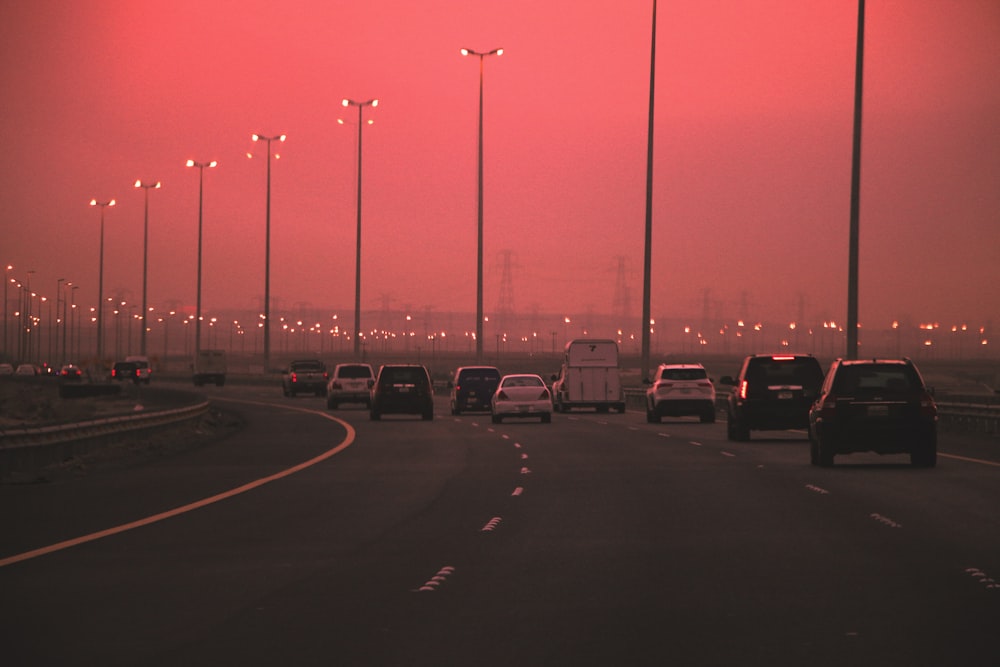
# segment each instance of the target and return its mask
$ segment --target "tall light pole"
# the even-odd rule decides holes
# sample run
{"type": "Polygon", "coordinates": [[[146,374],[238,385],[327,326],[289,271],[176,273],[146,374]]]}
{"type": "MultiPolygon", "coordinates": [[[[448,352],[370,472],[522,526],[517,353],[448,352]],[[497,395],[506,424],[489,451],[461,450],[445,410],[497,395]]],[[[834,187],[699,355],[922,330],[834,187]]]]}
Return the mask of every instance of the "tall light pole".
{"type": "Polygon", "coordinates": [[[217,166],[217,161],[199,162],[189,159],[186,163],[186,167],[196,167],[199,171],[198,229],[197,260],[197,269],[195,343],[195,349],[194,358],[198,358],[200,351],[200,337],[202,314],[202,240],[203,218],[203,174],[205,168],[213,168],[217,166]]]}
{"type": "Polygon", "coordinates": [[[461,52],[463,56],[477,56],[479,60],[479,105],[478,128],[478,198],[477,231],[477,304],[476,327],[476,361],[481,363],[483,356],[483,320],[484,316],[483,307],[483,96],[484,58],[491,55],[503,55],[503,49],[499,48],[486,52],[478,52],[474,50],[463,48],[461,52]]]}
{"type": "MultiPolygon", "coordinates": [[[[252,134],[253,142],[264,141],[267,145],[266,196],[265,258],[264,316],[264,373],[268,372],[270,364],[270,232],[271,184],[271,141],[285,142],[286,135],[264,136],[260,134],[252,134]]],[[[247,153],[248,157],[253,157],[252,153],[247,153]]]]}
{"type": "Polygon", "coordinates": [[[162,186],[160,181],[156,181],[152,183],[146,183],[140,180],[136,180],[134,184],[134,188],[142,188],[144,191],[144,229],[143,262],[142,301],[142,308],[140,342],[140,354],[144,356],[147,354],[146,341],[147,297],[148,242],[148,207],[149,199],[148,197],[150,189],[158,189],[162,186]]]}
{"type": "Polygon", "coordinates": [[[855,97],[853,127],[851,196],[850,205],[848,285],[847,306],[847,342],[846,359],[858,359],[859,266],[859,225],[862,113],[864,34],[865,4],[864,0],[859,0],[856,57],[855,97]]]}
{"type": "Polygon", "coordinates": [[[103,282],[104,260],[104,231],[105,209],[109,206],[114,206],[117,202],[113,199],[103,202],[92,199],[89,205],[100,207],[101,213],[100,217],[99,256],[98,308],[97,313],[97,342],[96,347],[98,364],[103,364],[103,282]]]}
{"type": "Polygon", "coordinates": [[[650,370],[650,343],[651,297],[652,213],[654,122],[655,64],[656,30],[656,0],[654,0],[652,18],[648,120],[645,218],[644,237],[643,294],[641,330],[641,349],[640,378],[646,379],[650,370]]]}
{"type": "Polygon", "coordinates": [[[5,266],[4,285],[4,331],[3,335],[4,341],[4,354],[10,357],[9,338],[8,332],[9,328],[9,315],[8,286],[13,279],[7,275],[15,268],[9,264],[5,266]]]}
{"type": "Polygon", "coordinates": [[[55,307],[55,317],[52,324],[55,325],[54,331],[50,326],[50,348],[53,348],[52,337],[54,334],[54,350],[55,348],[54,358],[58,360],[61,365],[63,361],[62,357],[59,352],[59,325],[61,318],[59,309],[62,291],[62,284],[67,281],[64,277],[57,280],[57,285],[55,307]]]}
{"type": "Polygon", "coordinates": [[[357,169],[357,207],[356,252],[354,333],[354,354],[357,359],[360,355],[360,347],[362,334],[360,321],[361,317],[361,231],[362,209],[362,110],[366,106],[376,107],[378,103],[377,98],[361,102],[343,98],[342,105],[345,107],[354,106],[358,107],[358,140],[357,169]]]}

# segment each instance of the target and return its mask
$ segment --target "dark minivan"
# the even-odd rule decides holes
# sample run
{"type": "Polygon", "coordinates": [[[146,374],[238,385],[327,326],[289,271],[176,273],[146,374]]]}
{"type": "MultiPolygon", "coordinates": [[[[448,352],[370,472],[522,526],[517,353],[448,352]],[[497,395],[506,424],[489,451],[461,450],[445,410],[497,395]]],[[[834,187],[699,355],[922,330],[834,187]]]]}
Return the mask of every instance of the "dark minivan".
{"type": "Polygon", "coordinates": [[[370,420],[379,420],[383,414],[397,413],[404,414],[420,414],[423,420],[433,420],[433,388],[428,371],[423,365],[407,364],[381,365],[372,389],[370,411],[370,420]]]}
{"type": "Polygon", "coordinates": [[[496,367],[488,366],[468,366],[458,368],[450,384],[451,392],[450,406],[452,415],[458,415],[465,411],[473,411],[490,412],[490,401],[498,386],[502,375],[496,367]]]}
{"type": "Polygon", "coordinates": [[[736,441],[750,440],[750,430],[808,429],[809,423],[809,411],[812,404],[817,398],[824,379],[824,373],[818,360],[810,355],[788,354],[752,355],[745,359],[737,378],[726,376],[720,380],[720,384],[733,386],[727,402],[728,417],[727,432],[728,439],[736,441]]]}

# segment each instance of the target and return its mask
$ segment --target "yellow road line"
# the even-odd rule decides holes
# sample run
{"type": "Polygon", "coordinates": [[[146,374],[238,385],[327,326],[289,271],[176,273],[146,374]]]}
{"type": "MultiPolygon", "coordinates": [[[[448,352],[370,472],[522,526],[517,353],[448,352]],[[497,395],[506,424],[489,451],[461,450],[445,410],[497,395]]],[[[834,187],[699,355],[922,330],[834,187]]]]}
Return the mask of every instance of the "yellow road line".
{"type": "Polygon", "coordinates": [[[207,498],[170,510],[131,522],[54,544],[0,559],[0,567],[35,558],[155,523],[222,501],[299,472],[333,456],[352,444],[356,434],[352,426],[346,422],[324,412],[297,407],[279,406],[251,401],[235,401],[276,407],[316,414],[341,424],[347,431],[345,439],[333,448],[311,459],[292,467],[207,498]]]}

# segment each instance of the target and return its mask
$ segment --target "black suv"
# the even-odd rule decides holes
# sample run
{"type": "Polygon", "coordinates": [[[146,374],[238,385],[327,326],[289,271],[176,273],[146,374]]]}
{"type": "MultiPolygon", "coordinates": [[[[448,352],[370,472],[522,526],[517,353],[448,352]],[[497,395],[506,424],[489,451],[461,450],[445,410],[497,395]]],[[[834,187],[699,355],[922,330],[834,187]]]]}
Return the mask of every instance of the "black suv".
{"type": "Polygon", "coordinates": [[[809,424],[809,408],[818,396],[823,380],[823,370],[817,359],[810,355],[777,354],[773,355],[752,355],[745,359],[737,378],[726,376],[720,379],[720,384],[733,386],[727,402],[728,414],[727,435],[730,440],[743,441],[750,440],[750,430],[777,430],[797,428],[806,429],[809,424]]]}
{"type": "Polygon", "coordinates": [[[429,373],[423,365],[381,365],[372,389],[370,412],[370,420],[379,420],[384,413],[420,414],[423,420],[433,420],[433,390],[429,373]]]}
{"type": "Polygon", "coordinates": [[[501,376],[499,371],[496,367],[486,366],[469,366],[457,368],[454,378],[450,383],[451,393],[451,411],[452,415],[458,415],[465,411],[481,411],[488,412],[491,408],[491,399],[500,382],[501,376]]]}
{"type": "Polygon", "coordinates": [[[908,359],[891,359],[847,360],[837,359],[831,366],[822,387],[821,394],[810,410],[810,429],[811,461],[813,465],[832,466],[835,454],[871,451],[881,454],[909,453],[913,466],[932,467],[936,465],[937,444],[936,429],[938,416],[935,403],[915,365],[908,359]]]}

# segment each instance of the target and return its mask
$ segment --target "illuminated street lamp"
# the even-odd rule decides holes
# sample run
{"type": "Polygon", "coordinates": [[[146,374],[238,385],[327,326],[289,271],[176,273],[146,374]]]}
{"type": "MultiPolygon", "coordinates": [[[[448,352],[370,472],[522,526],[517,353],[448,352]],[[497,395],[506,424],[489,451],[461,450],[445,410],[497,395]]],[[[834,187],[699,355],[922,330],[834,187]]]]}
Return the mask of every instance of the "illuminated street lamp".
{"type": "Polygon", "coordinates": [[[478,129],[478,198],[477,231],[477,305],[476,328],[476,358],[478,362],[482,362],[483,350],[483,86],[484,58],[491,55],[503,55],[503,49],[499,48],[486,52],[479,52],[464,48],[460,51],[463,56],[477,56],[479,60],[479,106],[478,129]]]}
{"type": "Polygon", "coordinates": [[[186,163],[187,167],[197,167],[199,171],[198,241],[197,250],[197,280],[195,342],[195,359],[200,353],[200,331],[202,315],[202,250],[203,196],[203,172],[206,167],[213,168],[217,166],[217,161],[213,160],[209,162],[199,162],[189,159],[186,163]]]}
{"type": "Polygon", "coordinates": [[[4,353],[8,355],[10,354],[8,331],[9,329],[9,324],[8,320],[9,316],[8,285],[14,280],[8,277],[8,273],[13,270],[13,266],[8,264],[5,268],[4,285],[4,316],[3,320],[4,324],[4,331],[3,335],[4,341],[4,353]]]}
{"type": "Polygon", "coordinates": [[[361,294],[361,230],[362,208],[362,111],[365,106],[374,107],[378,105],[378,99],[373,99],[362,102],[346,99],[341,102],[344,107],[354,106],[358,107],[358,156],[357,179],[357,203],[356,262],[354,336],[354,354],[357,358],[360,352],[361,334],[360,314],[361,294]]]}
{"type": "Polygon", "coordinates": [[[142,301],[141,331],[140,338],[140,352],[144,357],[147,353],[146,344],[146,338],[147,328],[146,323],[147,311],[147,279],[148,257],[148,195],[150,189],[159,189],[161,186],[161,182],[145,183],[140,180],[136,180],[134,184],[134,188],[142,188],[144,191],[144,229],[143,262],[142,301]]]}
{"type": "Polygon", "coordinates": [[[97,352],[98,364],[103,364],[103,298],[104,244],[104,229],[105,209],[109,206],[114,206],[117,202],[113,199],[103,202],[92,199],[89,205],[100,207],[101,213],[100,219],[99,256],[98,310],[97,311],[97,352]]]}
{"type": "MultiPolygon", "coordinates": [[[[252,134],[253,142],[264,141],[267,145],[266,210],[265,245],[265,277],[264,300],[264,357],[263,362],[265,374],[269,369],[270,353],[270,246],[271,170],[271,141],[277,141],[284,142],[286,138],[284,134],[267,137],[259,134],[252,134]]],[[[248,153],[248,157],[252,158],[254,154],[248,153]]]]}

